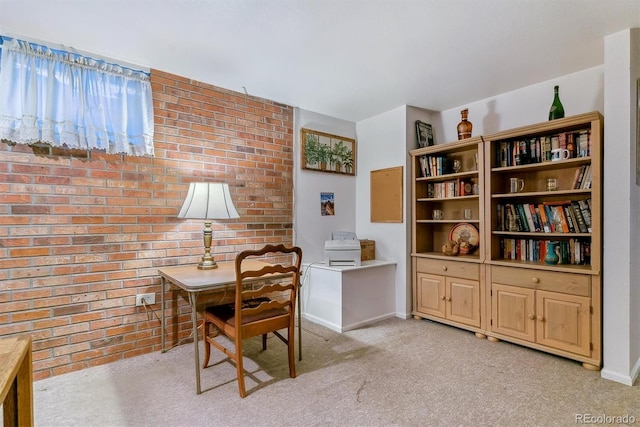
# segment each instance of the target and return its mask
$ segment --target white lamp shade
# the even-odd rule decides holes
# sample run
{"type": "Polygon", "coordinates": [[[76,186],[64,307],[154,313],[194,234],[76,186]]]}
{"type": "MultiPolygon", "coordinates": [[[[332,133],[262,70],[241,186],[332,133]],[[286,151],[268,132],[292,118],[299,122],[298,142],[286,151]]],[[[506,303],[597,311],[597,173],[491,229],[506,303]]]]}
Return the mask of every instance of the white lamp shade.
{"type": "Polygon", "coordinates": [[[225,219],[238,218],[239,215],[233,203],[230,193],[228,184],[224,183],[215,183],[199,182],[190,184],[187,195],[177,218],[206,219],[225,219]]]}

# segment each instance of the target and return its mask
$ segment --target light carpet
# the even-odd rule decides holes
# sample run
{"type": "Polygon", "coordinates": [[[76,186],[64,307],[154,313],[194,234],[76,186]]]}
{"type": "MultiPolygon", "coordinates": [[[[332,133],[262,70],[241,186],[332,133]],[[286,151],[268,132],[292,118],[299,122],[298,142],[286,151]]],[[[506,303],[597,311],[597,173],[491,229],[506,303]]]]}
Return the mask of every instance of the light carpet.
{"type": "Polygon", "coordinates": [[[601,378],[600,373],[584,369],[580,363],[504,342],[495,343],[476,338],[473,333],[426,320],[394,318],[341,334],[303,320],[303,360],[297,362],[297,379],[288,378],[286,346],[276,338],[270,338],[267,351],[262,352],[259,338],[248,340],[245,351],[248,396],[242,400],[238,394],[235,366],[213,348],[211,366],[202,371],[202,394],[196,395],[192,343],[179,346],[165,353],[158,352],[34,382],[34,407],[36,426],[354,426],[554,426],[575,425],[580,419],[604,422],[631,420],[640,425],[640,386],[631,387],[601,378]]]}

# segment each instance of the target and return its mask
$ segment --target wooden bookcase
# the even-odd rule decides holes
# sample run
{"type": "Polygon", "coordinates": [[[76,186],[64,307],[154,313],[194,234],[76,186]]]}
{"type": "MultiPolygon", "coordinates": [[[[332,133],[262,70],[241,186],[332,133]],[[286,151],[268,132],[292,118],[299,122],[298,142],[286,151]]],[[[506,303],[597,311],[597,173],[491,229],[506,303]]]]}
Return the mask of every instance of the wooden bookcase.
{"type": "Polygon", "coordinates": [[[491,318],[487,332],[490,340],[503,339],[581,361],[586,368],[599,369],[601,365],[601,284],[602,232],[601,228],[603,120],[599,113],[594,112],[509,130],[485,137],[486,151],[485,159],[486,187],[484,192],[487,224],[484,239],[487,244],[486,252],[487,306],[491,306],[491,318]],[[544,154],[545,145],[565,147],[573,142],[571,158],[551,162],[544,154]],[[557,242],[561,258],[558,264],[547,264],[544,259],[548,241],[557,242]],[[520,213],[517,223],[534,223],[509,228],[506,205],[533,217],[531,221],[525,220],[520,213]],[[512,177],[524,180],[523,192],[510,193],[509,182],[512,177]],[[591,227],[581,229],[577,219],[585,212],[590,214],[591,227]],[[520,159],[507,147],[527,147],[527,154],[520,159]],[[541,224],[541,210],[553,215],[549,225],[541,224]],[[590,186],[576,185],[583,170],[588,172],[581,182],[586,182],[590,173],[590,186]],[[548,190],[547,179],[556,179],[557,189],[548,190]]]}
{"type": "Polygon", "coordinates": [[[413,296],[413,315],[418,318],[428,318],[474,331],[483,338],[486,327],[486,320],[484,302],[484,272],[485,246],[480,238],[484,235],[485,218],[484,199],[481,190],[484,186],[484,145],[480,136],[450,143],[411,150],[412,196],[413,229],[412,236],[413,296]],[[474,244],[468,253],[460,253],[456,256],[445,255],[442,246],[449,242],[452,229],[460,224],[475,229],[478,236],[463,239],[474,244]],[[460,166],[459,170],[453,170],[453,163],[457,160],[460,166]],[[433,214],[438,211],[442,212],[442,218],[433,214]],[[466,211],[471,217],[465,218],[466,211]],[[430,166],[430,171],[424,170],[430,166]]]}
{"type": "Polygon", "coordinates": [[[486,336],[493,341],[504,340],[580,361],[588,369],[600,369],[602,361],[601,340],[602,189],[603,119],[598,111],[504,131],[491,135],[411,151],[413,184],[412,256],[413,276],[413,315],[439,321],[474,331],[478,337],[486,336]],[[480,247],[471,255],[446,256],[440,247],[448,238],[451,227],[461,222],[472,223],[480,233],[480,247]],[[466,177],[479,184],[479,195],[436,198],[430,188],[430,184],[466,177]],[[463,167],[459,173],[425,177],[420,159],[424,155],[463,158],[463,167]],[[548,146],[563,148],[568,143],[571,151],[570,158],[554,161],[544,155],[548,146]],[[553,242],[558,249],[560,262],[552,265],[545,261],[547,242],[553,242]],[[511,192],[510,183],[512,177],[525,183],[521,191],[511,192]],[[461,211],[472,209],[472,221],[463,220],[461,211]],[[443,210],[444,219],[433,220],[433,210],[443,210]],[[548,179],[555,180],[555,188],[548,188],[548,179]],[[541,210],[552,220],[545,223],[541,210]],[[469,160],[477,155],[478,164],[469,160]]]}

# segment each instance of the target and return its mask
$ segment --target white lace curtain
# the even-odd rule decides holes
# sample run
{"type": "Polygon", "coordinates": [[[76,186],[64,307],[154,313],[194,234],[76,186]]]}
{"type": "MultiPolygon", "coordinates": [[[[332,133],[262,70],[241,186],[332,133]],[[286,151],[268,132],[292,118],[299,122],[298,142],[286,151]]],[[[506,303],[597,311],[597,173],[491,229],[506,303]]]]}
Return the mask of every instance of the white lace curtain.
{"type": "Polygon", "coordinates": [[[123,153],[136,156],[153,155],[153,110],[151,85],[147,74],[121,66],[15,39],[2,38],[0,68],[0,138],[16,143],[29,144],[40,142],[55,146],[86,150],[97,149],[112,153],[123,153]]]}

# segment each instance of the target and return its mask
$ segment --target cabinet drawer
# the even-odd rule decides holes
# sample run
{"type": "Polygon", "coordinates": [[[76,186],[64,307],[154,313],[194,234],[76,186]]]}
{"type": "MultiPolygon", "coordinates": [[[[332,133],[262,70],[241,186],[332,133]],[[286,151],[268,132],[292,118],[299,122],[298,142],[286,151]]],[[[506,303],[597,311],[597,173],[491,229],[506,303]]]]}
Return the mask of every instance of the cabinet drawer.
{"type": "Polygon", "coordinates": [[[431,259],[417,258],[417,272],[444,275],[452,277],[456,277],[474,280],[479,280],[480,276],[480,268],[478,264],[435,259],[431,259]]]}
{"type": "Polygon", "coordinates": [[[519,268],[513,268],[498,266],[492,266],[491,271],[491,279],[492,283],[506,284],[528,288],[569,294],[590,297],[590,276],[586,275],[519,268]]]}

